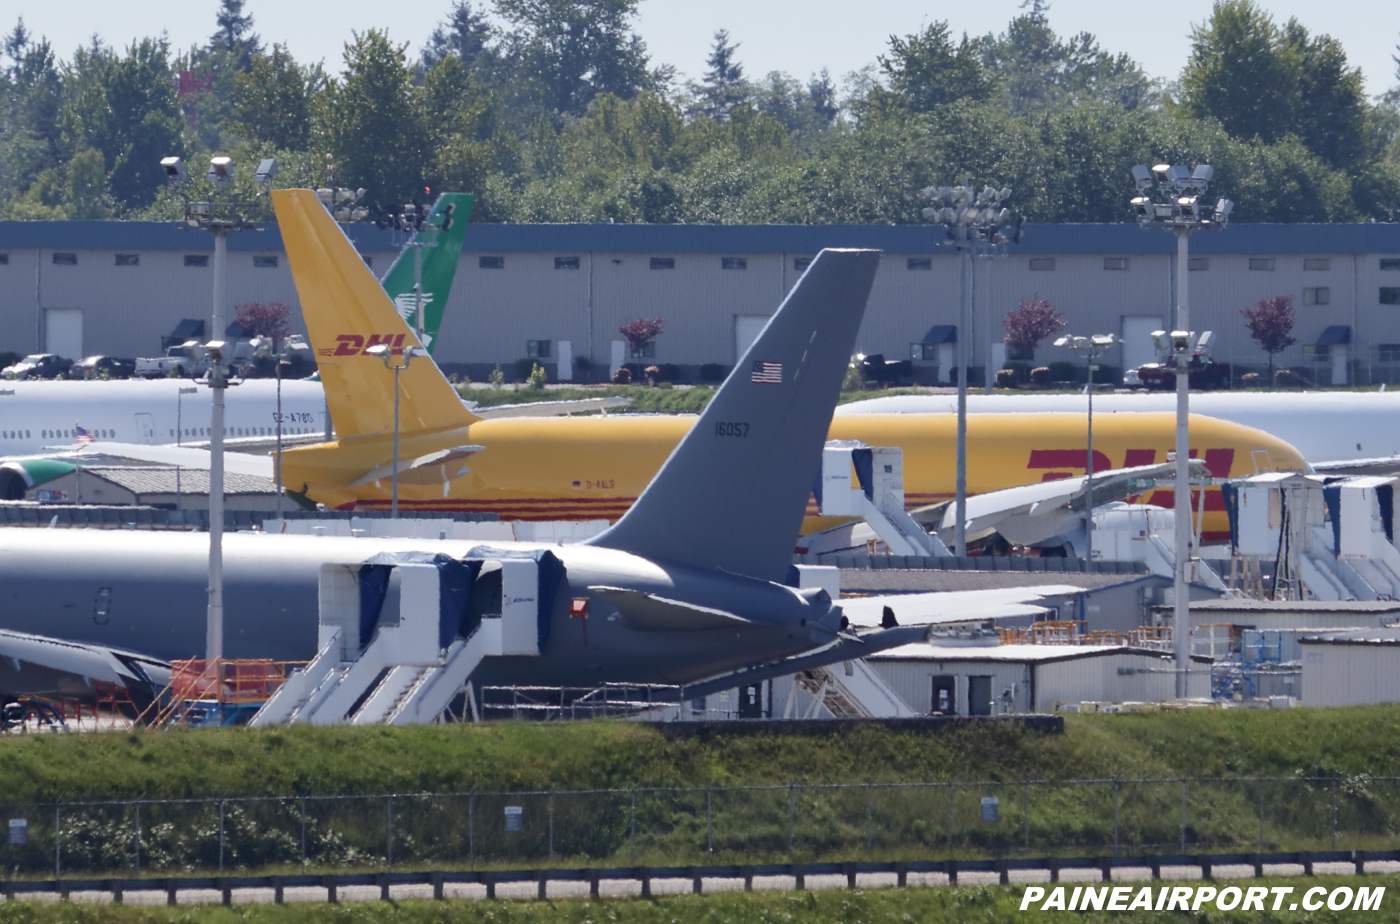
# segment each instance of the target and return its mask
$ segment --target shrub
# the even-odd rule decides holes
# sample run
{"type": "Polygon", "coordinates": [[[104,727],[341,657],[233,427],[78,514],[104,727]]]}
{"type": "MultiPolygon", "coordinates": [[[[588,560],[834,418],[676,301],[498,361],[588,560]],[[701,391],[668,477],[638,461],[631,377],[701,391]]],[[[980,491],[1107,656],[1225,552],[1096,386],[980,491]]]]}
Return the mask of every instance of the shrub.
{"type": "Polygon", "coordinates": [[[1018,385],[1023,384],[1029,380],[1030,372],[1030,364],[1022,362],[1006,362],[1001,370],[1011,372],[1013,378],[1012,385],[1018,385]]]}
{"type": "Polygon", "coordinates": [[[1277,370],[1274,374],[1274,387],[1291,388],[1306,388],[1313,384],[1308,374],[1304,371],[1286,368],[1277,370]]]}
{"type": "Polygon", "coordinates": [[[516,360],[513,365],[513,372],[512,381],[527,381],[533,370],[536,364],[536,360],[529,358],[522,358],[516,360]]]}
{"type": "Polygon", "coordinates": [[[658,382],[675,382],[681,379],[681,371],[679,365],[672,363],[664,363],[655,368],[659,369],[656,376],[658,382]]]}
{"type": "Polygon", "coordinates": [[[1261,387],[1262,382],[1260,374],[1256,372],[1249,372],[1238,376],[1237,380],[1242,388],[1256,388],[1261,387]]]}
{"type": "Polygon", "coordinates": [[[543,390],[547,382],[547,374],[544,368],[537,363],[535,363],[528,376],[527,383],[528,387],[535,390],[543,390]]]}
{"type": "MultiPolygon", "coordinates": [[[[724,380],[728,374],[729,370],[728,366],[717,363],[708,363],[702,365],[700,369],[701,380],[704,382],[720,382],[724,380]]],[[[849,370],[847,376],[849,379],[849,370]]]]}
{"type": "Polygon", "coordinates": [[[627,385],[632,383],[632,374],[630,369],[625,365],[618,368],[613,374],[611,380],[613,384],[622,385],[627,385]]]}
{"type": "Polygon", "coordinates": [[[498,363],[493,369],[488,378],[489,383],[493,386],[500,386],[504,384],[505,376],[501,366],[498,363]]]}
{"type": "Polygon", "coordinates": [[[1051,379],[1049,367],[1041,367],[1033,368],[1030,373],[1030,382],[1037,387],[1046,387],[1050,382],[1051,379]]]}
{"type": "Polygon", "coordinates": [[[1100,384],[1120,384],[1122,381],[1122,371],[1120,367],[1104,364],[1099,364],[1097,369],[1093,374],[1093,382],[1100,384]]]}
{"type": "Polygon", "coordinates": [[[1003,388],[1014,388],[1017,384],[1017,376],[1014,370],[1004,368],[997,372],[995,381],[996,387],[1003,388]]]}
{"type": "Polygon", "coordinates": [[[1078,369],[1074,363],[1062,360],[1048,363],[1047,367],[1049,374],[1050,382],[1076,382],[1078,369]]]}

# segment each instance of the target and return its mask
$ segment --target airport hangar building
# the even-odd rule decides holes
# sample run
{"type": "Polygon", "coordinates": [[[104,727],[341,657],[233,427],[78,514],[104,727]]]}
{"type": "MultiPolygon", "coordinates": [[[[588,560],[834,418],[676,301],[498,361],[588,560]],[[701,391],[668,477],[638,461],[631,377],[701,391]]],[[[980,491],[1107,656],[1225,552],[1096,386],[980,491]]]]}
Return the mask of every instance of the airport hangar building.
{"type": "MultiPolygon", "coordinates": [[[[723,226],[599,224],[533,225],[470,225],[435,354],[445,369],[483,379],[494,365],[537,356],[555,381],[567,370],[575,381],[603,381],[624,358],[618,327],[640,317],[664,317],[665,329],[645,361],[678,365],[683,378],[713,377],[745,348],[822,247],[874,247],[886,252],[857,344],[861,352],[914,361],[919,382],[948,381],[956,338],[969,339],[971,382],[1004,356],[1002,318],[1026,298],[1046,298],[1063,313],[1072,334],[1116,333],[1126,342],[1101,362],[1126,369],[1155,359],[1147,333],[1171,324],[1176,240],[1171,234],[1127,224],[1027,225],[1023,242],[974,262],[971,330],[958,331],[960,261],[937,228],[929,226],[723,226]]],[[[1232,225],[1223,232],[1198,233],[1191,238],[1190,301],[1194,328],[1215,330],[1215,358],[1262,370],[1267,356],[1250,338],[1240,311],[1267,297],[1292,295],[1297,314],[1296,345],[1276,358],[1276,365],[1306,370],[1317,384],[1400,381],[1400,224],[1232,225]]],[[[0,351],[150,356],[183,318],[207,319],[212,282],[212,240],[207,234],[164,223],[72,222],[0,222],[0,351]]],[[[281,300],[297,307],[296,292],[275,224],[236,234],[229,239],[230,304],[281,300]]],[[[378,276],[394,261],[404,237],[363,224],[346,230],[378,276]]],[[[1073,357],[1046,342],[1036,351],[1035,364],[1073,357]]]]}

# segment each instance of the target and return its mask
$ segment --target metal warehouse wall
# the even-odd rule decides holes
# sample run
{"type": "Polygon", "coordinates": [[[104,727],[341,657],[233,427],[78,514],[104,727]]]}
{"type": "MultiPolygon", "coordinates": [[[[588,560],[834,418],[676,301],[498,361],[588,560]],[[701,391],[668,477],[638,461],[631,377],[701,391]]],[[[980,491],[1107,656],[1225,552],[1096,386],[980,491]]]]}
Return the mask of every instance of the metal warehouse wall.
{"type": "Polygon", "coordinates": [[[1305,706],[1322,707],[1400,702],[1400,646],[1393,644],[1344,644],[1306,643],[1302,645],[1303,653],[1302,684],[1305,706]]]}
{"type": "MultiPolygon", "coordinates": [[[[573,355],[606,370],[619,326],[639,317],[663,316],[667,330],[656,346],[655,362],[688,365],[735,362],[735,317],[770,315],[801,274],[797,263],[825,246],[868,246],[886,251],[858,339],[858,350],[903,359],[931,326],[958,323],[959,271],[956,254],[939,249],[934,228],[906,226],[477,225],[470,226],[436,353],[445,365],[488,366],[525,357],[527,340],[572,341],[573,355]],[[723,257],[744,258],[745,269],[722,269],[723,257]],[[578,269],[556,268],[555,257],[577,257],[578,269]],[[504,268],[482,268],[484,256],[500,257],[504,268]],[[674,260],[674,269],[654,269],[652,258],[674,260]]],[[[42,350],[46,309],[82,309],[84,354],[151,355],[180,318],[208,316],[213,269],[184,266],[185,254],[211,255],[208,234],[178,231],[164,223],[84,222],[0,222],[1,350],[42,350]],[[54,265],[53,252],[77,254],[77,265],[54,265]],[[137,254],[138,266],[115,266],[117,253],[137,254]]],[[[1262,366],[1266,357],[1250,339],[1239,311],[1276,294],[1294,295],[1299,345],[1280,357],[1279,365],[1299,365],[1307,346],[1330,324],[1351,327],[1353,368],[1381,365],[1400,376],[1400,306],[1380,304],[1381,287],[1400,287],[1400,268],[1381,270],[1381,260],[1400,258],[1400,225],[1241,225],[1192,237],[1192,254],[1207,266],[1189,274],[1193,327],[1217,331],[1217,359],[1262,366]],[[1328,305],[1304,305],[1304,289],[1327,289],[1328,305]],[[1327,261],[1325,269],[1304,269],[1308,259],[1327,261]]],[[[1141,231],[1132,225],[1028,226],[1025,241],[1005,254],[973,261],[972,367],[983,367],[1002,334],[1001,319],[1027,297],[1049,298],[1077,333],[1123,333],[1124,317],[1171,318],[1174,241],[1168,234],[1141,231]]],[[[297,300],[275,225],[265,232],[236,234],[230,240],[230,302],[297,300]],[[254,268],[254,256],[278,256],[277,268],[254,268]]],[[[354,225],[346,231],[382,276],[403,241],[391,233],[354,225]]],[[[1058,359],[1062,351],[1043,344],[1036,361],[1058,359]]],[[[1122,366],[1122,355],[1109,355],[1104,362],[1122,366]]],[[[1329,382],[1329,362],[1315,366],[1329,382]]]]}

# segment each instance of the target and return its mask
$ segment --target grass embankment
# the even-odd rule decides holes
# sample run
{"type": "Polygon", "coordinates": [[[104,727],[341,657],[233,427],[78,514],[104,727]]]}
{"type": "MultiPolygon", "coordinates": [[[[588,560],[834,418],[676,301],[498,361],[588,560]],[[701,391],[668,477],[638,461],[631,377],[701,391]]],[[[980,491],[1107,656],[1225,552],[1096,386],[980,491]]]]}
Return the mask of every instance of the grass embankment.
{"type": "Polygon", "coordinates": [[[487,408],[509,405],[556,401],[574,401],[616,397],[629,398],[631,403],[622,407],[610,408],[607,413],[700,413],[716,391],[716,387],[701,385],[687,388],[609,385],[577,388],[563,387],[532,389],[527,387],[499,388],[459,387],[458,391],[465,401],[475,402],[478,407],[487,408]]]}
{"type": "Polygon", "coordinates": [[[111,734],[10,736],[0,746],[0,790],[8,801],[268,795],[547,789],[625,788],[633,786],[713,786],[806,783],[992,781],[1105,778],[1324,775],[1351,778],[1400,774],[1400,707],[1381,706],[1325,710],[1215,710],[1111,716],[1066,716],[1066,734],[1044,734],[1009,724],[969,725],[933,733],[866,727],[797,735],[720,731],[674,740],[647,726],[622,722],[546,724],[508,723],[477,727],[428,726],[400,729],[334,727],[328,728],[138,731],[111,734]]]}
{"type": "MultiPolygon", "coordinates": [[[[1004,924],[1067,920],[1064,912],[1019,911],[1023,890],[1019,885],[921,889],[859,889],[855,891],[722,893],[595,901],[577,900],[432,903],[423,901],[283,905],[193,906],[175,909],[60,903],[6,903],[0,906],[0,924],[350,924],[680,924],[857,924],[861,922],[899,922],[903,924],[1004,924]]],[[[1400,920],[1400,876],[1367,876],[1365,886],[1386,888],[1380,911],[1219,911],[1206,905],[1201,913],[1088,911],[1073,919],[1090,923],[1134,924],[1191,919],[1230,924],[1237,921],[1252,924],[1305,920],[1322,923],[1364,919],[1373,923],[1400,920]]],[[[1356,885],[1356,880],[1324,877],[1313,879],[1270,878],[1238,882],[1239,886],[1293,887],[1283,907],[1315,886],[1356,885]]],[[[1264,908],[1272,909],[1274,895],[1264,900],[1264,908]]]]}
{"type": "MultiPolygon", "coordinates": [[[[0,862],[34,873],[53,867],[52,816],[32,804],[54,800],[292,797],[278,803],[229,804],[221,848],[217,806],[146,806],[142,814],[144,869],[208,868],[223,857],[238,869],[299,862],[303,814],[297,797],[476,792],[471,798],[397,799],[392,805],[395,865],[450,867],[484,862],[500,865],[617,865],[1028,854],[1092,855],[1122,851],[1176,852],[1181,834],[1181,784],[1131,782],[1148,778],[1283,777],[1288,781],[1264,783],[1263,850],[1330,849],[1333,816],[1340,848],[1389,849],[1400,823],[1400,785],[1370,777],[1400,775],[1400,708],[1373,707],[1341,710],[1209,711],[1140,715],[1068,717],[1064,735],[1033,731],[1008,723],[963,726],[930,733],[863,727],[790,735],[730,729],[674,740],[647,726],[617,722],[547,725],[512,723],[482,727],[428,726],[404,729],[304,728],[271,730],[173,731],[9,738],[0,749],[0,809],[33,820],[28,848],[0,848],[0,862]],[[501,819],[505,805],[524,806],[525,830],[506,836],[501,819]],[[980,798],[1000,797],[1001,822],[980,821],[980,798]],[[1115,780],[1092,785],[1060,786],[1021,781],[1115,780]],[[969,785],[865,788],[865,782],[969,785]],[[566,790],[622,790],[610,794],[568,795],[566,790]],[[720,791],[735,786],[772,786],[760,791],[720,791]]],[[[318,869],[370,869],[386,861],[386,801],[312,798],[307,810],[306,856],[318,869]]],[[[1193,852],[1260,849],[1260,783],[1189,783],[1186,842],[1193,852]]],[[[73,870],[135,867],[132,807],[75,808],[65,809],[63,852],[73,870]]]]}

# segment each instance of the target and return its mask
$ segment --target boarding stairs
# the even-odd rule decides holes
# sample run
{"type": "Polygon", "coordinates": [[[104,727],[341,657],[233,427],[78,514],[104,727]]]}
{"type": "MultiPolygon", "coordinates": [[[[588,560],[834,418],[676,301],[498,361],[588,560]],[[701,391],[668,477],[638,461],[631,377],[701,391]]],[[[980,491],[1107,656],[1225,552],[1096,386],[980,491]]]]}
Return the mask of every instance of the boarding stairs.
{"type": "Polygon", "coordinates": [[[823,448],[819,505],[822,515],[860,517],[879,536],[889,554],[945,557],[952,554],[942,540],[926,531],[906,510],[902,474],[902,450],[898,447],[871,447],[857,441],[829,441],[823,448]]]}
{"type": "Polygon", "coordinates": [[[503,613],[485,615],[466,638],[456,638],[445,648],[439,648],[441,603],[438,568],[430,564],[398,564],[390,583],[398,590],[384,606],[397,609],[386,622],[382,617],[365,647],[346,641],[359,635],[360,591],[353,566],[324,565],[321,583],[321,646],[314,661],[290,677],[249,723],[254,726],[297,724],[405,725],[435,721],[466,685],[473,672],[490,656],[539,655],[536,597],[537,567],[532,560],[506,560],[495,564],[501,569],[503,613]]]}
{"type": "Polygon", "coordinates": [[[792,679],[793,687],[788,696],[784,718],[817,718],[823,709],[834,718],[911,718],[916,714],[864,660],[855,659],[838,665],[820,667],[797,673],[792,679]],[[794,707],[798,705],[796,694],[798,690],[810,695],[811,701],[800,715],[794,715],[794,707]]]}

